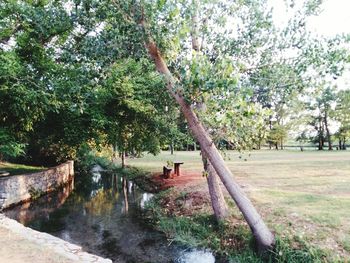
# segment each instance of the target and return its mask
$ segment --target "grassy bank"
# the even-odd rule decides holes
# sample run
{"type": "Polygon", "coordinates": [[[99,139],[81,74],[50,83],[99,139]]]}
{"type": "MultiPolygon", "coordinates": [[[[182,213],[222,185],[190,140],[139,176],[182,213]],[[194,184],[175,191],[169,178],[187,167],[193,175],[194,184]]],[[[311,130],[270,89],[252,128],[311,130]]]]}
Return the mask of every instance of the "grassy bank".
{"type": "Polygon", "coordinates": [[[0,162],[0,171],[6,171],[10,173],[10,175],[28,174],[31,173],[39,172],[44,170],[47,168],[41,167],[30,166],[19,164],[10,163],[4,162],[0,162]]]}
{"type": "MultiPolygon", "coordinates": [[[[227,163],[241,185],[251,198],[269,226],[278,236],[277,248],[274,255],[274,261],[281,262],[345,262],[349,259],[350,245],[350,223],[347,218],[350,213],[350,152],[318,152],[261,151],[242,156],[232,151],[227,154],[227,163]]],[[[252,254],[250,233],[241,216],[231,201],[230,204],[232,216],[227,224],[217,226],[211,216],[210,206],[204,198],[198,207],[189,206],[190,202],[193,206],[193,194],[197,192],[203,193],[207,191],[205,184],[178,191],[173,190],[155,198],[150,207],[150,218],[154,218],[154,224],[172,240],[198,246],[209,247],[218,252],[233,258],[243,258],[242,262],[259,262],[259,258],[252,254]],[[182,210],[188,206],[191,213],[182,210]]],[[[175,156],[165,153],[156,157],[147,155],[143,158],[129,160],[129,164],[151,171],[161,171],[161,167],[169,160],[180,160],[185,162],[183,170],[201,173],[201,165],[199,152],[177,152],[175,156]]]]}
{"type": "MultiPolygon", "coordinates": [[[[145,216],[148,222],[158,230],[166,234],[170,242],[174,242],[191,247],[210,248],[224,262],[263,262],[326,262],[329,256],[326,252],[310,246],[296,237],[288,237],[284,236],[283,240],[278,233],[275,250],[264,256],[260,256],[255,253],[253,239],[250,231],[239,212],[234,207],[232,202],[228,201],[231,206],[231,215],[226,222],[217,223],[211,212],[209,197],[207,193],[198,191],[198,187],[190,187],[179,190],[175,188],[158,192],[146,208],[145,216]]],[[[133,167],[129,167],[124,169],[118,168],[114,171],[135,181],[138,185],[148,191],[154,191],[155,189],[150,179],[152,175],[144,170],[133,167]]]]}
{"type": "Polygon", "coordinates": [[[176,189],[171,189],[158,194],[148,205],[146,214],[148,218],[157,229],[165,233],[171,242],[175,242],[192,247],[197,247],[208,248],[224,261],[235,262],[286,262],[290,263],[311,262],[333,262],[332,255],[328,252],[315,247],[300,239],[296,236],[287,236],[280,233],[276,233],[276,248],[262,257],[255,253],[254,242],[249,228],[239,213],[235,208],[231,207],[231,215],[225,222],[217,223],[211,212],[209,198],[206,194],[188,189],[184,189],[180,191],[176,189]]]}

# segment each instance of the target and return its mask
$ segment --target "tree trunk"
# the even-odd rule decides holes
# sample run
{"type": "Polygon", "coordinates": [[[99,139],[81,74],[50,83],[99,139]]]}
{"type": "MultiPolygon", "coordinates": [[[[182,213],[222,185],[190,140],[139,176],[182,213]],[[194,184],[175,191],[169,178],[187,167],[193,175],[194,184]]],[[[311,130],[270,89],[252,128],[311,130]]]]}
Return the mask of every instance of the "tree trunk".
{"type": "Polygon", "coordinates": [[[322,120],[323,119],[319,118],[319,123],[318,138],[318,150],[323,150],[323,133],[322,120]]]}
{"type": "MultiPolygon", "coordinates": [[[[155,42],[149,37],[147,38],[145,45],[149,54],[154,61],[157,70],[162,74],[163,74],[167,82],[167,88],[169,92],[174,98],[178,104],[188,123],[191,131],[196,140],[198,141],[201,148],[205,153],[224,185],[242,213],[251,229],[256,240],[259,251],[265,251],[269,249],[273,246],[275,241],[274,236],[270,230],[267,227],[259,214],[251,202],[235,181],[231,172],[226,165],[221,155],[195,113],[191,108],[182,95],[182,90],[176,83],[176,79],[174,79],[165,62],[155,42]]],[[[141,21],[141,25],[145,28],[144,21],[141,21]]]]}
{"type": "Polygon", "coordinates": [[[224,197],[220,184],[218,176],[215,170],[208,159],[206,157],[205,152],[201,151],[204,168],[204,169],[207,173],[207,180],[212,207],[216,218],[219,221],[223,221],[228,215],[228,207],[224,198],[224,197]]]}
{"type": "MultiPolygon", "coordinates": [[[[269,127],[270,133],[272,130],[272,117],[273,116],[269,115],[269,127]]],[[[271,151],[273,143],[272,141],[269,141],[269,148],[271,151]]]]}
{"type": "Polygon", "coordinates": [[[117,161],[116,160],[118,159],[118,149],[117,151],[118,148],[116,144],[111,147],[113,148],[112,161],[113,163],[117,161]]]}
{"type": "Polygon", "coordinates": [[[323,149],[325,145],[325,139],[324,130],[325,132],[324,122],[321,123],[322,127],[322,137],[321,135],[322,149],[323,149]]]}
{"type": "Polygon", "coordinates": [[[125,151],[122,151],[121,155],[122,167],[124,169],[126,165],[126,155],[125,151]]]}
{"type": "Polygon", "coordinates": [[[174,149],[173,142],[171,142],[169,146],[170,146],[170,152],[172,156],[174,153],[174,149]]]}
{"type": "Polygon", "coordinates": [[[331,136],[328,125],[328,117],[327,110],[326,110],[324,119],[325,129],[327,134],[328,146],[328,150],[333,150],[331,138],[331,136]]]}
{"type": "Polygon", "coordinates": [[[323,150],[322,139],[321,135],[319,135],[319,140],[318,145],[319,143],[318,147],[318,150],[323,150]]]}

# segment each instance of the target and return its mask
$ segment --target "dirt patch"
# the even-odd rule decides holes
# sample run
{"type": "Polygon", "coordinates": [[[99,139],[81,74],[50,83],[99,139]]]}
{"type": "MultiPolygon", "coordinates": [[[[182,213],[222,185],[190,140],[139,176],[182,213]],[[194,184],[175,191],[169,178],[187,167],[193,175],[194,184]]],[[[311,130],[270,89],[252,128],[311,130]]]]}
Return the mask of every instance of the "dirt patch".
{"type": "Polygon", "coordinates": [[[201,175],[203,174],[192,172],[182,172],[180,176],[175,176],[174,174],[171,178],[165,179],[162,174],[154,174],[151,178],[154,184],[158,186],[160,190],[164,190],[173,187],[175,187],[179,189],[182,189],[188,186],[200,184],[206,182],[206,178],[201,175]]]}
{"type": "Polygon", "coordinates": [[[171,193],[159,201],[159,203],[164,210],[168,216],[191,216],[196,213],[200,212],[200,211],[209,207],[210,205],[210,200],[208,195],[203,192],[199,191],[180,194],[179,191],[172,191],[171,193]]]}

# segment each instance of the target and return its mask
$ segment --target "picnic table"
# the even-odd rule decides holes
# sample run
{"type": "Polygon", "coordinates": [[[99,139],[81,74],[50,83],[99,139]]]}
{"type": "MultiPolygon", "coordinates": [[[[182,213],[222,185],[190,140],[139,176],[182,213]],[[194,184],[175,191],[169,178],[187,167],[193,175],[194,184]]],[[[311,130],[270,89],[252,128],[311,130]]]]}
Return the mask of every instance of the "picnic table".
{"type": "Polygon", "coordinates": [[[183,164],[184,164],[184,162],[176,161],[174,161],[174,173],[176,176],[180,176],[180,165],[183,164]]]}

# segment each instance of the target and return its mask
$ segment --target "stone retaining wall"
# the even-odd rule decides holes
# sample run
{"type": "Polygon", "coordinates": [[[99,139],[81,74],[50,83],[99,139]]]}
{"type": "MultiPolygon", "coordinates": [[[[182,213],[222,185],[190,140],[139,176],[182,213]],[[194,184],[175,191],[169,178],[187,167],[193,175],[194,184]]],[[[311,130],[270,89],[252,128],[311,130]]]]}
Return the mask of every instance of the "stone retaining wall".
{"type": "MultiPolygon", "coordinates": [[[[111,259],[106,259],[83,251],[81,247],[70,243],[46,233],[43,233],[24,226],[14,220],[8,218],[4,215],[0,213],[0,228],[8,229],[12,233],[19,235],[21,238],[39,245],[45,249],[49,255],[55,258],[59,255],[68,260],[63,261],[65,262],[90,263],[112,263],[111,259]]],[[[8,239],[8,243],[15,242],[15,239],[11,239],[11,236],[2,236],[1,239],[4,240],[8,239]]],[[[12,251],[14,260],[16,258],[16,251],[12,251]]],[[[29,257],[25,262],[33,262],[29,257]]],[[[52,260],[52,262],[61,262],[58,260],[56,261],[52,260]]],[[[15,260],[16,263],[20,261],[15,260]]]]}
{"type": "Polygon", "coordinates": [[[41,172],[34,173],[30,174],[16,175],[5,177],[0,177],[0,210],[7,208],[12,206],[29,200],[34,197],[37,197],[43,194],[54,190],[61,186],[66,184],[71,181],[74,177],[74,161],[68,161],[60,165],[41,172]]]}

